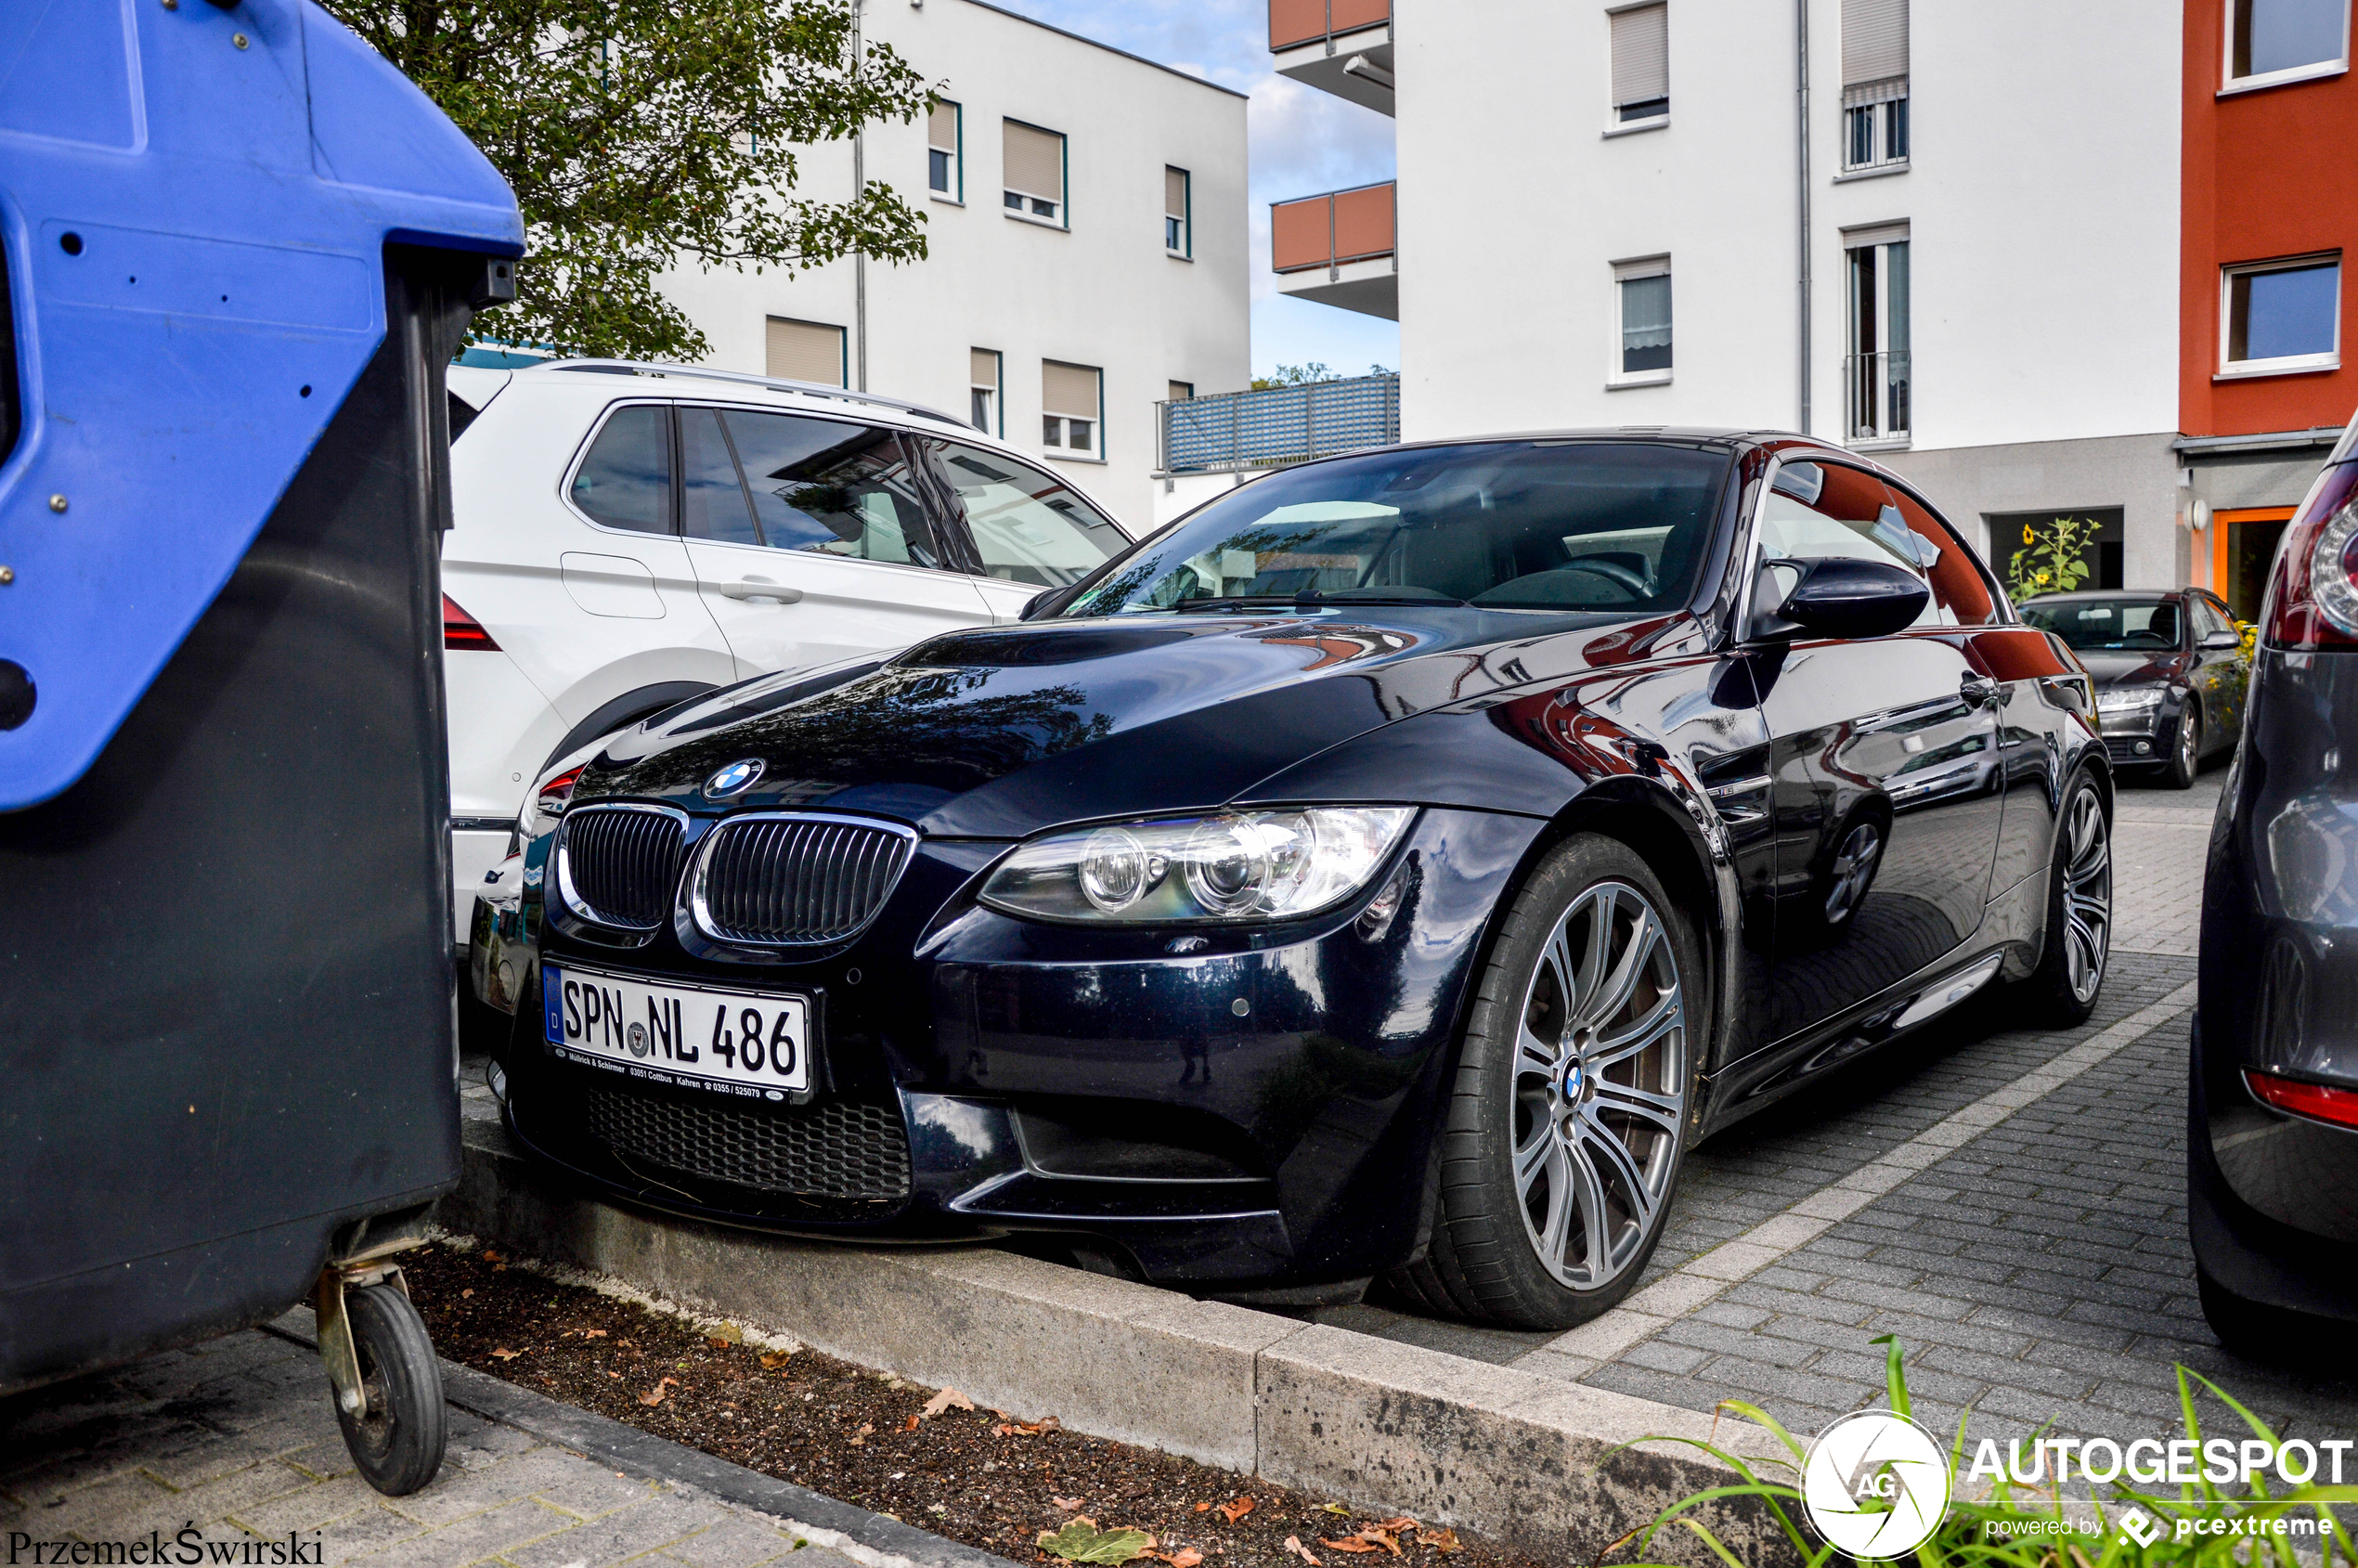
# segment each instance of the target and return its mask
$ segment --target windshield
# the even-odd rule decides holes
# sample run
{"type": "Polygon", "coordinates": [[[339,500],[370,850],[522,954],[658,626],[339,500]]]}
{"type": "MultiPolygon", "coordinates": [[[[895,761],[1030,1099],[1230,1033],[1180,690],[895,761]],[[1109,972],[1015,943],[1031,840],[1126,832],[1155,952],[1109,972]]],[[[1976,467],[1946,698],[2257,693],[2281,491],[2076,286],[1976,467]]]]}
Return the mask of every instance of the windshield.
{"type": "Polygon", "coordinates": [[[2033,602],[2021,607],[2024,622],[2058,634],[2074,651],[2176,651],[2182,643],[2180,609],[2173,602],[2124,598],[2120,599],[2033,602]]]}
{"type": "Polygon", "coordinates": [[[1246,485],[1149,543],[1058,613],[1067,617],[1279,603],[1432,603],[1521,610],[1657,611],[1684,605],[1706,550],[1717,499],[1731,460],[1730,454],[1664,444],[1522,441],[1381,452],[1286,472],[1246,485]]]}

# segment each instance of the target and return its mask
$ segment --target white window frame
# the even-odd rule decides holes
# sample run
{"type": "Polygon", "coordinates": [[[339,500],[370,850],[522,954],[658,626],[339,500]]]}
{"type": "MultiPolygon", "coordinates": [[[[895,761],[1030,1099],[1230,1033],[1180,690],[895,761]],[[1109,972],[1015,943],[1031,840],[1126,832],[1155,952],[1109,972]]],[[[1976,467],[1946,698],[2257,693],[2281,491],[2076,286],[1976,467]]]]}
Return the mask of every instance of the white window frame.
{"type": "Polygon", "coordinates": [[[2339,272],[2345,259],[2341,252],[2322,252],[2257,262],[2223,265],[2220,270],[2217,365],[2214,381],[2290,374],[2317,373],[2338,369],[2340,366],[2341,280],[2339,272]],[[2232,291],[2235,278],[2317,266],[2332,262],[2338,268],[2332,349],[2322,353],[2242,360],[2230,360],[2232,291]]]}
{"type": "Polygon", "coordinates": [[[933,152],[939,149],[933,147],[928,134],[928,192],[932,200],[952,205],[965,206],[965,160],[963,103],[951,100],[941,100],[954,110],[953,145],[949,150],[952,167],[952,189],[947,192],[932,190],[930,185],[930,159],[933,152]]]}
{"type": "Polygon", "coordinates": [[[1890,130],[1894,106],[1911,103],[1912,94],[1903,94],[1898,97],[1883,99],[1868,105],[1843,108],[1840,128],[1841,169],[1838,178],[1907,172],[1911,164],[1914,136],[1912,111],[1908,110],[1910,151],[1895,157],[1890,154],[1890,130]],[[1865,162],[1851,162],[1853,116],[1863,113],[1870,117],[1871,156],[1865,162]]]}
{"type": "Polygon", "coordinates": [[[2342,0],[2341,49],[2340,58],[2242,77],[2233,75],[2235,45],[2235,0],[2222,0],[2222,85],[2215,96],[2222,97],[2346,73],[2350,65],[2351,0],[2342,0]]]}
{"type": "Polygon", "coordinates": [[[1068,424],[1076,416],[1043,410],[1043,431],[1042,450],[1043,458],[1055,461],[1105,464],[1109,460],[1106,455],[1107,441],[1105,415],[1106,396],[1106,373],[1103,367],[1084,367],[1074,361],[1055,361],[1077,369],[1095,369],[1098,408],[1093,423],[1094,445],[1088,449],[1076,449],[1062,444],[1061,436],[1069,434],[1068,424]],[[1052,444],[1046,437],[1046,422],[1053,420],[1057,423],[1060,440],[1052,444]]]}
{"type": "Polygon", "coordinates": [[[1059,147],[1060,194],[1056,203],[1057,212],[1054,216],[1040,215],[1028,208],[1005,206],[1005,196],[1018,194],[1027,203],[1039,199],[1027,193],[1015,192],[1004,186],[1003,174],[1003,214],[1008,219],[1064,231],[1070,230],[1070,139],[1069,135],[1005,115],[1006,121],[1032,131],[1056,137],[1059,147]]]}
{"type": "Polygon", "coordinates": [[[1676,286],[1674,278],[1673,351],[1674,366],[1638,371],[1622,370],[1625,343],[1624,284],[1629,281],[1673,276],[1672,258],[1666,253],[1615,262],[1612,264],[1613,305],[1610,313],[1613,328],[1607,382],[1607,390],[1669,384],[1674,378],[1677,337],[1675,303],[1676,286]]]}
{"type": "Polygon", "coordinates": [[[1170,258],[1193,261],[1193,234],[1192,207],[1193,203],[1192,171],[1174,165],[1165,164],[1166,181],[1170,174],[1176,173],[1180,175],[1183,187],[1183,213],[1176,214],[1164,213],[1166,244],[1165,253],[1170,258]],[[1168,224],[1175,215],[1181,226],[1181,246],[1174,248],[1168,243],[1168,224]]]}
{"type": "Polygon", "coordinates": [[[1665,129],[1671,122],[1666,93],[1664,110],[1658,114],[1636,120],[1623,120],[1619,117],[1621,106],[1613,102],[1612,31],[1613,18],[1620,13],[1646,8],[1656,4],[1664,4],[1665,0],[1625,0],[1621,3],[1606,6],[1604,12],[1607,32],[1604,57],[1607,72],[1606,97],[1608,111],[1608,123],[1602,134],[1604,139],[1665,129]]]}
{"type": "Polygon", "coordinates": [[[1843,299],[1845,338],[1844,359],[1843,445],[1853,451],[1906,449],[1912,444],[1914,387],[1912,371],[1913,253],[1911,223],[1902,221],[1845,230],[1842,235],[1844,263],[1843,299]],[[1860,302],[1858,297],[1855,253],[1867,250],[1882,253],[1875,258],[1875,295],[1868,304],[1876,317],[1878,347],[1872,352],[1882,358],[1882,376],[1872,378],[1875,407],[1871,429],[1861,433],[1856,422],[1859,374],[1855,362],[1859,354],[1860,302]],[[1906,303],[1911,329],[1909,348],[1896,351],[1889,343],[1892,317],[1890,246],[1909,245],[1909,279],[1906,303]],[[1893,426],[1890,420],[1890,354],[1906,353],[1905,429],[1893,426]]]}
{"type": "Polygon", "coordinates": [[[970,349],[970,404],[972,393],[982,392],[989,395],[991,426],[980,427],[984,433],[1004,440],[1005,430],[1005,356],[1004,351],[970,349]],[[987,385],[971,380],[971,356],[976,353],[991,353],[996,363],[995,384],[987,385]]]}

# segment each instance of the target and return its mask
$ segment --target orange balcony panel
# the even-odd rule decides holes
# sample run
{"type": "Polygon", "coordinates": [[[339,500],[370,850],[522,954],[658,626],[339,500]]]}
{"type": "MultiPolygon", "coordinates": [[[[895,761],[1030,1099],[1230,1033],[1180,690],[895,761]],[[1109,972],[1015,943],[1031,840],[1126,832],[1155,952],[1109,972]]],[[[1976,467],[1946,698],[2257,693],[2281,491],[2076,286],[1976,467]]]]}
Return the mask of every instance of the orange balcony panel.
{"type": "Polygon", "coordinates": [[[1275,52],[1327,36],[1383,25],[1390,20],[1391,0],[1269,0],[1270,47],[1275,52]]]}
{"type": "Polygon", "coordinates": [[[1330,220],[1331,196],[1319,197],[1272,205],[1273,269],[1281,273],[1330,265],[1330,220]]]}
{"type": "Polygon", "coordinates": [[[1334,195],[1334,261],[1339,263],[1392,253],[1395,248],[1395,184],[1390,182],[1334,195]]]}

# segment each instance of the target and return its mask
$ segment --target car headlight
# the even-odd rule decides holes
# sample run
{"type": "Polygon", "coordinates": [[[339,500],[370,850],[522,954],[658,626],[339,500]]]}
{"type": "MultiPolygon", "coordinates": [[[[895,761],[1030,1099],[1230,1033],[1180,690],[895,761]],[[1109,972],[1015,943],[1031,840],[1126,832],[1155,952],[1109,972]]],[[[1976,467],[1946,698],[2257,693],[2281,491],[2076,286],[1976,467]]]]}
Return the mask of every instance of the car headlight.
{"type": "Polygon", "coordinates": [[[1350,808],[1243,812],[1128,823],[1053,834],[1020,847],[991,874],[978,897],[987,906],[1025,918],[1080,923],[1171,924],[1282,919],[1312,914],[1335,906],[1365,888],[1380,869],[1413,815],[1414,808],[1350,808]]]}
{"type": "Polygon", "coordinates": [[[2163,698],[2164,690],[2160,685],[2100,690],[2097,695],[2097,706],[2100,711],[2131,710],[2157,707],[2163,698]]]}

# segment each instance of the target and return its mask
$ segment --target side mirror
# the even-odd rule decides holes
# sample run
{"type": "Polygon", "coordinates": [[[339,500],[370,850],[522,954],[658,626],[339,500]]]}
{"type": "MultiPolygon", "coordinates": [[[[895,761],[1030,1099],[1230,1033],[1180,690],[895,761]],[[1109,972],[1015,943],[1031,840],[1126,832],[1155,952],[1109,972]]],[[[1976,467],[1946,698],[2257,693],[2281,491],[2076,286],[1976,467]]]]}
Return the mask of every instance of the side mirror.
{"type": "Polygon", "coordinates": [[[2198,646],[2204,651],[2224,651],[2239,649],[2243,643],[2240,634],[2231,630],[2219,630],[2207,633],[2201,638],[2198,646]]]}
{"type": "Polygon", "coordinates": [[[1069,586],[1045,590],[1027,600],[1018,615],[1018,621],[1030,621],[1058,610],[1069,595],[1070,590],[1069,586]]]}
{"type": "Polygon", "coordinates": [[[1795,629],[1828,638],[1858,640],[1889,636],[1915,623],[1930,598],[1924,581],[1900,566],[1859,559],[1838,557],[1793,560],[1768,564],[1763,570],[1764,588],[1775,579],[1769,575],[1780,567],[1799,572],[1799,578],[1776,604],[1771,623],[1760,628],[1771,635],[1791,635],[1795,629]]]}

